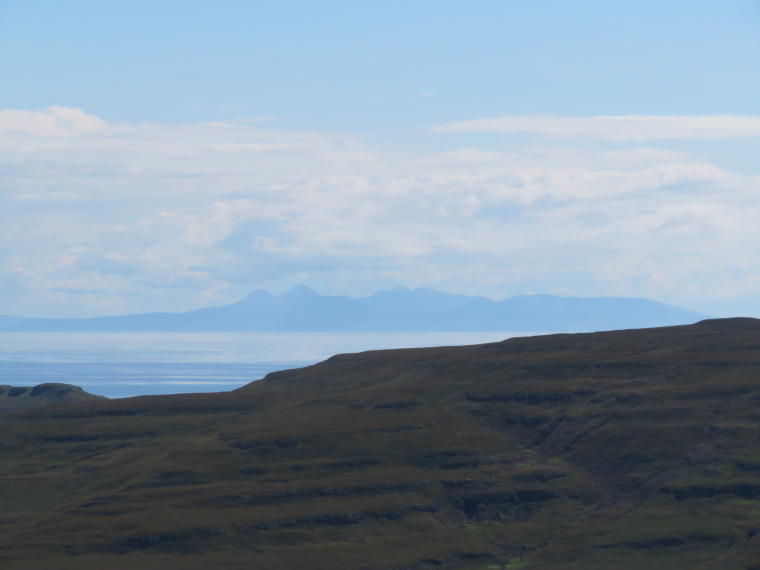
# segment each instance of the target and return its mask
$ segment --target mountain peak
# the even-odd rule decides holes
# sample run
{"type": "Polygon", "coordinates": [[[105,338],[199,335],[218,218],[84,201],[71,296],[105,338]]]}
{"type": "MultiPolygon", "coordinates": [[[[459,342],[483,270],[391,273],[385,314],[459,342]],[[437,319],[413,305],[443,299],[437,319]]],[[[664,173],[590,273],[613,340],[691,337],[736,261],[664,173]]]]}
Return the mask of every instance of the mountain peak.
{"type": "Polygon", "coordinates": [[[320,295],[312,289],[305,285],[300,284],[293,287],[285,293],[281,295],[281,297],[292,298],[303,298],[303,299],[320,297],[320,295]]]}
{"type": "Polygon", "coordinates": [[[234,303],[227,306],[244,306],[251,305],[269,300],[272,296],[269,292],[263,289],[256,289],[245,297],[234,303]]]}

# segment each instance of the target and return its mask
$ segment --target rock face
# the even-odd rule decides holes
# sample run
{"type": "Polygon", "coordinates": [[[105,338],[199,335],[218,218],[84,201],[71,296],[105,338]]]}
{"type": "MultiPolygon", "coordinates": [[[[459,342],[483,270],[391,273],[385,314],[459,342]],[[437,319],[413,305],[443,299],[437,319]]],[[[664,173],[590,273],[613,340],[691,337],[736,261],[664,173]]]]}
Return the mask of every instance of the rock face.
{"type": "Polygon", "coordinates": [[[108,399],[102,396],[94,395],[86,392],[79,387],[68,384],[58,383],[46,383],[31,387],[15,387],[7,385],[0,385],[0,414],[25,410],[59,404],[108,399]]]}
{"type": "Polygon", "coordinates": [[[521,338],[486,345],[370,352],[336,356],[311,367],[279,372],[230,393],[164,396],[78,403],[0,416],[0,565],[4,569],[176,568],[337,569],[444,568],[597,569],[760,569],[760,320],[727,319],[669,328],[521,338]]]}

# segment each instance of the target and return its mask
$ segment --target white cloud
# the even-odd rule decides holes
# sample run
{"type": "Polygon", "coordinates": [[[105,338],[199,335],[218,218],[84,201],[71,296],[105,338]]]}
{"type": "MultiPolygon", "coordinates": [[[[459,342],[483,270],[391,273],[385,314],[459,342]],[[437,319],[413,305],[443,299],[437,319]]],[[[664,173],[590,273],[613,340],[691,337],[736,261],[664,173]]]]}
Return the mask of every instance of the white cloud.
{"type": "Polygon", "coordinates": [[[12,197],[13,199],[20,200],[34,201],[37,200],[50,201],[54,200],[65,201],[78,200],[82,198],[82,195],[72,192],[53,192],[41,193],[27,192],[22,194],[18,194],[12,197]]]}
{"type": "MultiPolygon", "coordinates": [[[[528,292],[560,291],[578,295],[640,295],[674,301],[708,295],[749,295],[760,276],[758,178],[734,173],[687,154],[659,149],[587,149],[564,146],[535,146],[508,153],[464,147],[454,151],[421,153],[370,146],[344,135],[268,130],[241,123],[112,126],[94,118],[99,127],[81,136],[60,136],[55,130],[30,136],[29,130],[7,129],[0,133],[0,291],[0,313],[63,315],[62,305],[73,315],[184,309],[233,301],[257,286],[280,290],[303,280],[323,292],[362,294],[399,283],[496,297],[528,292]]],[[[79,110],[57,114],[90,117],[79,110]]]]}
{"type": "Polygon", "coordinates": [[[699,139],[749,137],[760,137],[760,116],[746,116],[724,115],[708,116],[628,115],[624,116],[563,117],[503,117],[454,122],[435,128],[437,132],[455,133],[473,131],[483,131],[507,134],[529,133],[552,139],[568,139],[622,141],[634,141],[680,139],[699,139]]]}
{"type": "Polygon", "coordinates": [[[25,133],[40,137],[59,136],[73,136],[83,134],[88,134],[104,130],[108,126],[106,122],[95,116],[84,113],[81,109],[57,106],[52,106],[43,111],[9,110],[0,110],[0,133],[9,132],[25,133]]]}

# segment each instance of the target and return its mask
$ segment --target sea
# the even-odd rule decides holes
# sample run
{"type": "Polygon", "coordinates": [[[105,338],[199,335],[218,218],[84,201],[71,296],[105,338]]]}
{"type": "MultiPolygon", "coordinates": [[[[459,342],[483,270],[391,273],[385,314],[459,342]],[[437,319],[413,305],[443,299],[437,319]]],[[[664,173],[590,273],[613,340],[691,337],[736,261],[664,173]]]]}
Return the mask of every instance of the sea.
{"type": "Polygon", "coordinates": [[[91,393],[113,398],[181,393],[229,391],[261,378],[270,372],[307,366],[316,363],[336,354],[382,349],[466,345],[500,341],[514,336],[530,336],[537,333],[502,332],[336,333],[22,333],[0,333],[0,385],[27,386],[50,382],[74,384],[91,393]]]}

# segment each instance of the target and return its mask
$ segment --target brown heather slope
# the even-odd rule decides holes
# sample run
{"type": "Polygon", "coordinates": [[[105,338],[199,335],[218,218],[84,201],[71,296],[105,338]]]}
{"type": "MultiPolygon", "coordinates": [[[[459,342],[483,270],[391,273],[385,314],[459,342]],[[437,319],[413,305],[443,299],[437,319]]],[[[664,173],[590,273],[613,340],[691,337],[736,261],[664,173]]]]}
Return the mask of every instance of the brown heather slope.
{"type": "Polygon", "coordinates": [[[336,356],[311,367],[280,372],[230,393],[148,397],[81,403],[0,416],[0,566],[4,569],[176,568],[333,569],[437,568],[528,569],[760,569],[760,320],[723,319],[679,327],[512,339],[488,345],[383,351],[336,356]]]}

